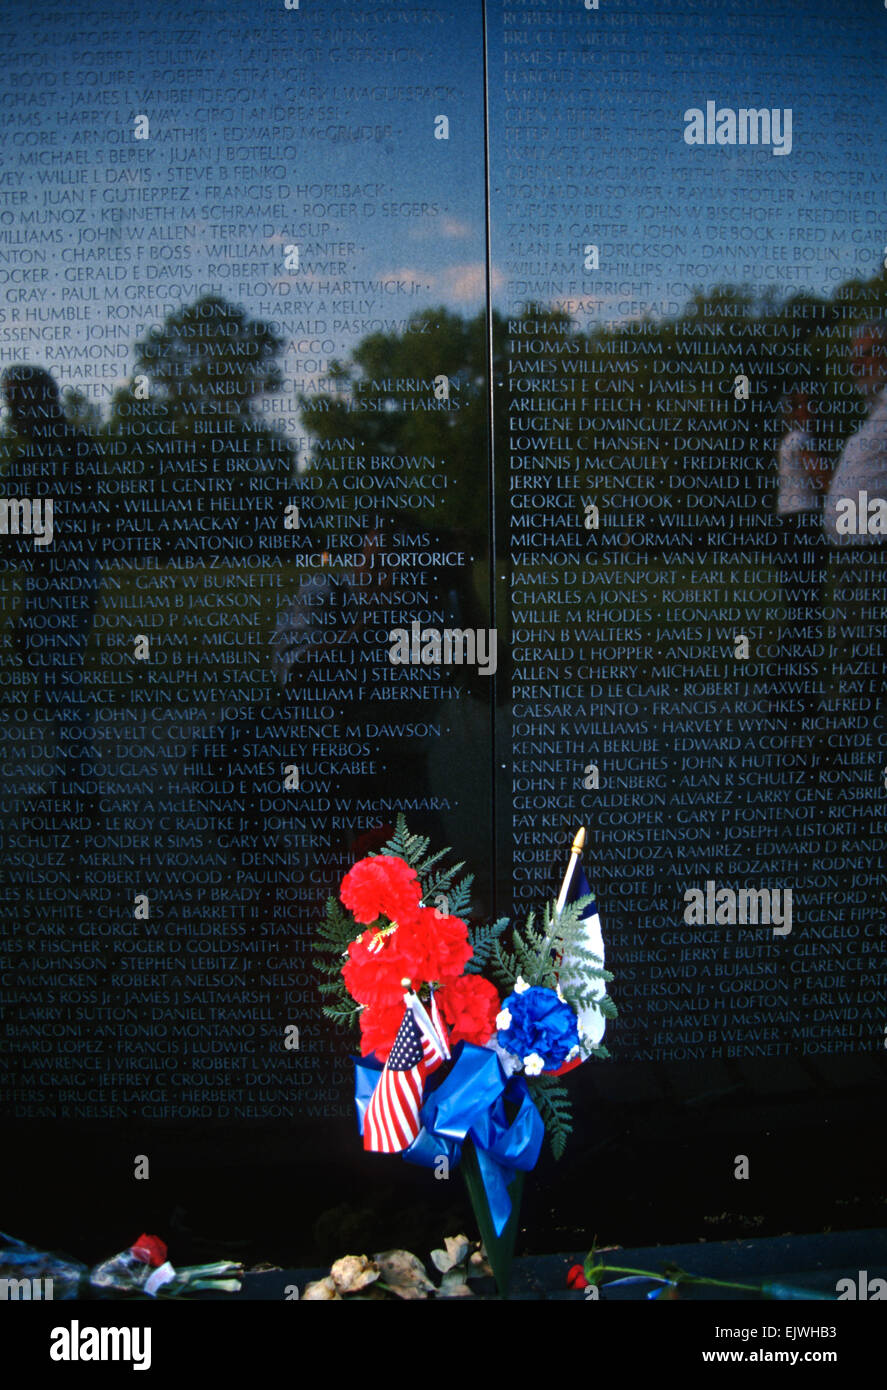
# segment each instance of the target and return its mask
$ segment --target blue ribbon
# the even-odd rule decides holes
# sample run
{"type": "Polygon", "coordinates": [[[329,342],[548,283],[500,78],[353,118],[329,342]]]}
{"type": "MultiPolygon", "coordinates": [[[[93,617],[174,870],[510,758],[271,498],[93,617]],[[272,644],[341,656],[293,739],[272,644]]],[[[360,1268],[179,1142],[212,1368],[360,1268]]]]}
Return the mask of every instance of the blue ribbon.
{"type": "MultiPolygon", "coordinates": [[[[529,1171],[536,1167],[544,1135],[544,1125],[523,1076],[507,1077],[495,1052],[464,1042],[455,1049],[453,1066],[442,1079],[436,1072],[427,1080],[425,1099],[419,1116],[423,1125],[413,1143],[401,1154],[406,1161],[431,1168],[443,1155],[452,1166],[458,1164],[465,1139],[470,1136],[475,1146],[480,1172],[496,1234],[501,1235],[511,1214],[511,1200],[507,1190],[518,1170],[529,1171]],[[519,1107],[510,1123],[506,1115],[506,1101],[519,1107]]],[[[360,1131],[363,1135],[365,1112],[382,1070],[382,1064],[368,1058],[355,1059],[355,1097],[360,1131]]]]}

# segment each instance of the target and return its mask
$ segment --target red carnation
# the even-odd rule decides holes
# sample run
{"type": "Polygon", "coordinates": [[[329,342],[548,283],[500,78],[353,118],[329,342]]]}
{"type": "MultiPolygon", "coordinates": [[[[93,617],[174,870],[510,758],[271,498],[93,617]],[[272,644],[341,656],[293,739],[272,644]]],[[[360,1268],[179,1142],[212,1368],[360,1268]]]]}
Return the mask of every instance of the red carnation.
{"type": "Polygon", "coordinates": [[[434,909],[417,908],[397,923],[396,928],[381,937],[378,931],[364,931],[360,939],[348,944],[348,958],[341,970],[346,989],[354,1000],[369,1007],[391,1006],[400,1001],[407,987],[417,991],[424,983],[445,983],[460,976],[472,954],[466,924],[457,918],[440,916],[434,909]]]}
{"type": "Polygon", "coordinates": [[[400,927],[380,941],[378,950],[369,949],[377,939],[377,932],[364,932],[361,939],[350,943],[348,949],[348,959],[342,967],[342,976],[347,990],[355,1001],[370,1007],[390,1007],[402,1001],[405,988],[403,979],[412,979],[411,963],[400,949],[401,931],[400,927]]]}
{"type": "Polygon", "coordinates": [[[167,1246],[159,1237],[143,1233],[130,1248],[130,1252],[135,1259],[157,1268],[166,1262],[167,1256],[167,1246]]]}
{"type": "Polygon", "coordinates": [[[421,900],[421,888],[414,870],[403,860],[394,856],[381,855],[363,859],[354,865],[344,877],[340,890],[340,899],[353,913],[357,921],[366,924],[372,923],[380,916],[398,922],[416,911],[421,900]]]}
{"type": "Polygon", "coordinates": [[[403,929],[396,934],[401,938],[397,945],[410,966],[407,975],[412,979],[414,989],[420,982],[443,983],[461,976],[465,965],[473,954],[468,938],[468,928],[461,919],[440,914],[435,908],[420,908],[401,924],[403,929]]]}
{"type": "Polygon", "coordinates": [[[492,984],[480,975],[470,974],[448,982],[440,992],[439,999],[444,1017],[451,1029],[451,1044],[463,1041],[484,1047],[496,1029],[496,1018],[501,1006],[498,992],[492,984]]]}
{"type": "Polygon", "coordinates": [[[361,1051],[363,1057],[374,1051],[382,1063],[387,1060],[404,1016],[404,1005],[401,997],[399,1004],[388,1007],[381,1006],[363,1009],[360,1015],[361,1051]]]}

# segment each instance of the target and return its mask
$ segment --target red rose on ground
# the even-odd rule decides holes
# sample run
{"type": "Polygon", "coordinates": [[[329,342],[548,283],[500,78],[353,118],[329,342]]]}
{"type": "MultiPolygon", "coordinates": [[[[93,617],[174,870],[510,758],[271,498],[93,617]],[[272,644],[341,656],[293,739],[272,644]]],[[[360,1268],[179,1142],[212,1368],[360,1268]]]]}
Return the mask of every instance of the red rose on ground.
{"type": "Polygon", "coordinates": [[[143,1234],[130,1246],[130,1253],[139,1261],[157,1267],[165,1263],[167,1256],[167,1245],[159,1238],[153,1235],[143,1234]]]}
{"type": "Polygon", "coordinates": [[[589,1283],[584,1274],[584,1270],[582,1265],[576,1264],[570,1268],[567,1274],[566,1282],[568,1287],[576,1289],[584,1289],[589,1287],[589,1283]]]}
{"type": "Polygon", "coordinates": [[[359,922],[369,924],[381,916],[398,922],[416,911],[421,900],[421,887],[415,872],[405,861],[394,856],[382,855],[363,859],[354,865],[344,877],[340,890],[341,901],[351,910],[359,922]]]}
{"type": "Polygon", "coordinates": [[[366,1056],[374,1051],[382,1063],[387,1060],[404,1016],[404,1005],[401,997],[399,1004],[389,1007],[382,1006],[364,1009],[360,1015],[361,1045],[361,1055],[366,1056]]]}
{"type": "Polygon", "coordinates": [[[498,992],[492,984],[481,976],[472,974],[448,982],[438,996],[443,1015],[451,1029],[451,1044],[463,1041],[483,1047],[496,1030],[496,1017],[501,1007],[498,992]]]}

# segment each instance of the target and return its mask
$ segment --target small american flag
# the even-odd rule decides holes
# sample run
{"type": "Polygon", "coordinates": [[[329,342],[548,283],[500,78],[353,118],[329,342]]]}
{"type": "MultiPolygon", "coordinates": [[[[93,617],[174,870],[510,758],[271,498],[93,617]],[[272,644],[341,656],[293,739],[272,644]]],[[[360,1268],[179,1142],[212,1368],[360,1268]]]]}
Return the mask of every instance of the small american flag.
{"type": "Polygon", "coordinates": [[[405,997],[408,1007],[412,1012],[422,1036],[423,1057],[427,1073],[433,1071],[445,1060],[451,1058],[446,1029],[440,1016],[434,991],[432,989],[430,1003],[430,1015],[423,1007],[417,995],[411,993],[405,997]]]}
{"type": "Polygon", "coordinates": [[[424,1077],[436,1068],[450,1054],[445,1038],[437,1036],[416,996],[407,994],[405,1014],[390,1054],[366,1110],[363,1139],[365,1151],[388,1153],[400,1152],[410,1145],[420,1131],[419,1113],[422,1103],[424,1077]]]}
{"type": "Polygon", "coordinates": [[[436,997],[433,990],[431,992],[431,1022],[441,1042],[442,1046],[440,1055],[442,1060],[451,1056],[450,1050],[448,1044],[447,1032],[439,1012],[436,997]]]}

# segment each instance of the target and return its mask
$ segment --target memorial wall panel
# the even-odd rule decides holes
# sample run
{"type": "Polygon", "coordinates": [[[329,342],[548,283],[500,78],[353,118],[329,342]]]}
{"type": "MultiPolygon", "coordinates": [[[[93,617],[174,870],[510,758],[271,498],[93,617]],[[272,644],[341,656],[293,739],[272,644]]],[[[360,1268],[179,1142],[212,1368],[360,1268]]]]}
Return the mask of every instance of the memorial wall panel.
{"type": "Polygon", "coordinates": [[[883,433],[871,448],[870,472],[847,473],[867,408],[852,361],[857,326],[884,314],[882,94],[871,58],[885,37],[867,10],[812,6],[796,35],[797,7],[776,3],[752,15],[734,6],[508,4],[494,6],[491,97],[493,263],[501,270],[502,378],[495,458],[508,473],[509,509],[500,540],[510,588],[511,750],[502,790],[511,793],[511,824],[501,815],[498,865],[515,907],[525,910],[555,884],[571,818],[590,826],[590,865],[624,1012],[612,1045],[619,1059],[675,1060],[877,1049],[887,995],[882,949],[885,829],[884,552],[873,527],[845,534],[836,523],[840,476],[874,496],[885,465],[883,433]]]}
{"type": "Polygon", "coordinates": [[[318,1133],[318,1120],[350,1114],[348,1041],[323,1019],[310,946],[325,901],[360,848],[380,847],[402,809],[413,827],[480,856],[477,892],[488,895],[490,670],[395,659],[396,633],[429,627],[486,628],[487,475],[483,316],[484,294],[483,90],[479,12],[466,21],[455,5],[369,9],[355,25],[353,7],[198,3],[164,4],[117,21],[111,4],[47,4],[37,25],[15,4],[2,14],[8,100],[0,236],[1,354],[21,401],[4,434],[9,495],[34,499],[34,536],[3,537],[5,767],[4,992],[12,1029],[3,1056],[5,1101],[18,1118],[285,1121],[318,1133]],[[37,537],[36,516],[53,501],[55,535],[37,537]]]}

